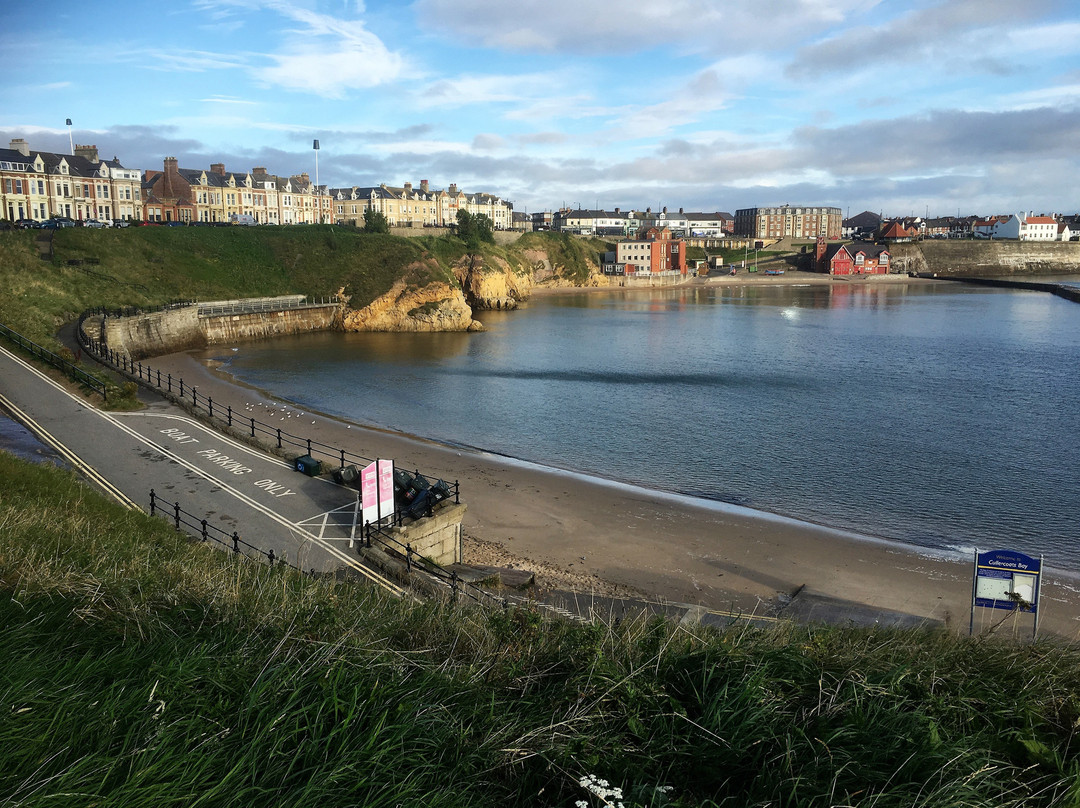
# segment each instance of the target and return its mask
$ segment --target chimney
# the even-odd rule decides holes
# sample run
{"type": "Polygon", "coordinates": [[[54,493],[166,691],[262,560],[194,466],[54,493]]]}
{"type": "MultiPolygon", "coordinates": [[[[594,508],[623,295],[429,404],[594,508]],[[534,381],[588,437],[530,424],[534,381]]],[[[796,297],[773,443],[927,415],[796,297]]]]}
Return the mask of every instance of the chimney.
{"type": "Polygon", "coordinates": [[[426,179],[422,179],[420,183],[420,187],[421,191],[425,193],[429,193],[430,189],[429,188],[429,181],[426,179]]]}
{"type": "Polygon", "coordinates": [[[300,179],[303,184],[310,184],[310,178],[308,173],[304,172],[299,175],[300,179]]]}
{"type": "Polygon", "coordinates": [[[666,215],[668,210],[666,205],[662,209],[662,213],[666,215]]]}
{"type": "Polygon", "coordinates": [[[225,167],[224,163],[216,163],[210,165],[210,171],[219,175],[224,176],[225,174],[225,167]]]}
{"type": "Polygon", "coordinates": [[[265,175],[267,172],[265,167],[253,167],[252,171],[251,173],[255,175],[265,175]]]}
{"type": "Polygon", "coordinates": [[[614,212],[618,216],[621,212],[619,207],[615,207],[614,212]]]}
{"type": "Polygon", "coordinates": [[[9,148],[20,153],[23,157],[28,157],[30,152],[28,143],[25,139],[19,138],[15,138],[10,141],[9,148]]]}
{"type": "Polygon", "coordinates": [[[684,210],[681,206],[679,209],[679,213],[681,216],[684,212],[684,210]]]}
{"type": "Polygon", "coordinates": [[[166,157],[163,162],[164,169],[164,173],[169,174],[178,172],[178,160],[174,157],[166,157]]]}
{"type": "Polygon", "coordinates": [[[96,145],[80,145],[76,144],[74,147],[74,154],[84,158],[91,162],[99,162],[98,151],[96,145]]]}
{"type": "Polygon", "coordinates": [[[404,192],[407,194],[412,192],[412,186],[411,182],[405,182],[403,188],[404,192]]]}
{"type": "Polygon", "coordinates": [[[455,183],[450,184],[448,191],[450,195],[458,195],[458,187],[455,183]]]}

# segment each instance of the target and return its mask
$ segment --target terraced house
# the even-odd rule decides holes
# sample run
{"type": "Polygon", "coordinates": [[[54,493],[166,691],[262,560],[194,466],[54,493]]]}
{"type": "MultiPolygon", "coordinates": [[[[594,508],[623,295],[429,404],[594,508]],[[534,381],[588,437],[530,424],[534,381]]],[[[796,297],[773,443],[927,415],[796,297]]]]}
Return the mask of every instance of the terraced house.
{"type": "Polygon", "coordinates": [[[8,149],[0,149],[0,217],[10,220],[27,219],[39,221],[58,216],[81,220],[87,219],[142,218],[142,205],[139,170],[126,168],[116,158],[106,161],[99,158],[96,146],[76,146],[73,154],[67,155],[32,150],[25,139],[11,139],[8,149]]]}
{"type": "Polygon", "coordinates": [[[422,180],[418,187],[407,181],[402,187],[389,186],[384,183],[376,187],[355,187],[330,189],[333,207],[333,222],[364,227],[366,211],[373,210],[383,214],[391,227],[405,228],[448,227],[456,224],[458,210],[466,210],[473,214],[485,214],[492,220],[495,229],[510,229],[513,221],[513,205],[496,196],[484,193],[468,194],[461,192],[455,183],[445,190],[433,190],[427,180],[422,180]]]}

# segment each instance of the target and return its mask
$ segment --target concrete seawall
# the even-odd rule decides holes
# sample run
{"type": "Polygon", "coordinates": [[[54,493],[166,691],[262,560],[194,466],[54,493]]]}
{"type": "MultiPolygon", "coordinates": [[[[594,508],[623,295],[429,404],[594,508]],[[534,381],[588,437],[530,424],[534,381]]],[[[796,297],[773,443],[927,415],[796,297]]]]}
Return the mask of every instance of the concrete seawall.
{"type": "Polygon", "coordinates": [[[214,313],[204,313],[208,304],[172,308],[161,311],[129,316],[104,315],[86,318],[83,328],[88,337],[104,342],[108,349],[123,354],[136,361],[152,356],[222,344],[295,334],[341,329],[342,310],[340,304],[297,305],[294,298],[278,307],[264,299],[258,302],[259,310],[245,310],[245,306],[251,307],[252,301],[229,301],[236,305],[214,313]]]}
{"type": "Polygon", "coordinates": [[[946,240],[926,240],[921,242],[890,244],[895,266],[906,272],[935,273],[939,276],[982,276],[1005,277],[1075,273],[1080,273],[1080,242],[1045,242],[946,240]]]}

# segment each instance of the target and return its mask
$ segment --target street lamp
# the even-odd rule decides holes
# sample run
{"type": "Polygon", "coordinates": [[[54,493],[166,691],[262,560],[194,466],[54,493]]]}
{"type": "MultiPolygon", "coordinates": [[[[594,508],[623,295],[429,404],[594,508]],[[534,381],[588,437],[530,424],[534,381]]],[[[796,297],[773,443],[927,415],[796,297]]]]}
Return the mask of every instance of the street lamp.
{"type": "Polygon", "coordinates": [[[313,142],[313,149],[315,153],[315,185],[313,197],[318,204],[318,210],[317,214],[318,218],[318,223],[322,223],[322,216],[321,199],[319,199],[319,183],[318,160],[318,155],[320,148],[319,140],[315,139],[313,142]]]}

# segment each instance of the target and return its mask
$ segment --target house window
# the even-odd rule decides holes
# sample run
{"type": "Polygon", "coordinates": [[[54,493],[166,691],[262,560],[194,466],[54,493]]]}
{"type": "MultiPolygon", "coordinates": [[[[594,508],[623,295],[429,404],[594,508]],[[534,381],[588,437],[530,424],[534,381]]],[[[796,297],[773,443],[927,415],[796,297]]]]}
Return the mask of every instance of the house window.
{"type": "Polygon", "coordinates": [[[23,194],[23,185],[22,180],[16,178],[15,183],[15,193],[19,194],[23,194]]]}

